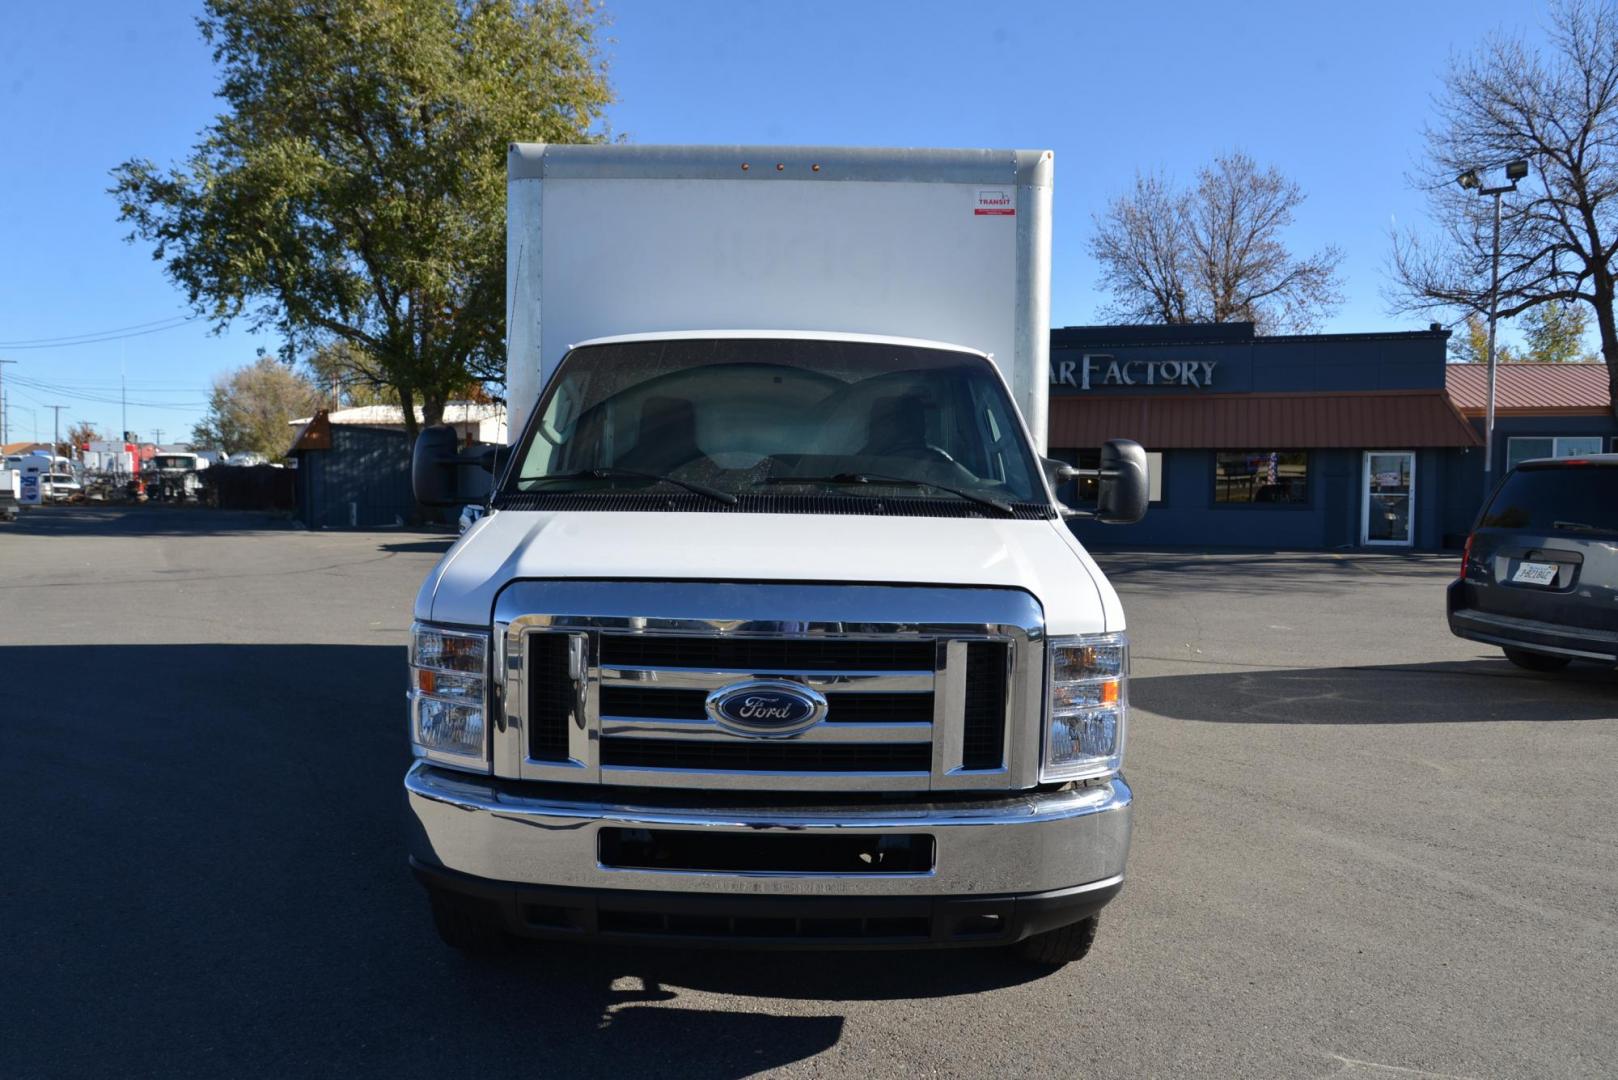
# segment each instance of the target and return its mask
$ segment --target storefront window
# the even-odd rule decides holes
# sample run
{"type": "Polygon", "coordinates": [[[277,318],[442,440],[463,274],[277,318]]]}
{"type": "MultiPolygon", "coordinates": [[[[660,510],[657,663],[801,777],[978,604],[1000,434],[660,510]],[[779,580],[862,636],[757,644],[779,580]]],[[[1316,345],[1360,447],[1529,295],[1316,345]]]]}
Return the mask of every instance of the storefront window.
{"type": "Polygon", "coordinates": [[[1603,444],[1602,436],[1576,436],[1572,437],[1513,437],[1508,439],[1507,468],[1511,468],[1523,461],[1538,458],[1558,458],[1601,453],[1603,444]]]}
{"type": "Polygon", "coordinates": [[[1221,451],[1217,453],[1214,498],[1215,504],[1299,504],[1308,502],[1308,456],[1306,451],[1221,451]]]}

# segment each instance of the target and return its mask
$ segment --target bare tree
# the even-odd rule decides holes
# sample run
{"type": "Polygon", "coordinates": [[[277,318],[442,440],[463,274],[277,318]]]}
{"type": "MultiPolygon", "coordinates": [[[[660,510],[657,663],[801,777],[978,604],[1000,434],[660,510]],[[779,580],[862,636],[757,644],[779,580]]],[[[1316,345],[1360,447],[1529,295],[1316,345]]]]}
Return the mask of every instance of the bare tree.
{"type": "Polygon", "coordinates": [[[1101,267],[1100,285],[1113,295],[1102,316],[1117,322],[1177,323],[1251,321],[1264,331],[1313,329],[1340,304],[1340,251],[1331,245],[1307,257],[1294,257],[1282,238],[1304,196],[1300,187],[1272,167],[1261,170],[1250,156],[1238,151],[1221,157],[1200,171],[1193,187],[1179,192],[1160,174],[1137,174],[1133,190],[1115,199],[1095,219],[1090,251],[1101,267]]]}
{"type": "Polygon", "coordinates": [[[1610,402],[1618,402],[1618,325],[1614,321],[1615,257],[1618,253],[1618,10],[1608,3],[1590,4],[1574,1],[1553,5],[1547,47],[1541,51],[1515,36],[1490,36],[1474,54],[1452,60],[1436,104],[1436,117],[1425,130],[1426,158],[1416,182],[1427,189],[1437,236],[1394,235],[1392,269],[1395,286],[1389,297],[1396,310],[1447,309],[1483,313],[1488,311],[1493,249],[1493,203],[1458,186],[1456,177],[1471,169],[1496,169],[1508,160],[1528,159],[1531,171],[1528,181],[1501,203],[1499,317],[1508,318],[1549,303],[1588,303],[1598,329],[1602,356],[1608,367],[1610,402]]]}

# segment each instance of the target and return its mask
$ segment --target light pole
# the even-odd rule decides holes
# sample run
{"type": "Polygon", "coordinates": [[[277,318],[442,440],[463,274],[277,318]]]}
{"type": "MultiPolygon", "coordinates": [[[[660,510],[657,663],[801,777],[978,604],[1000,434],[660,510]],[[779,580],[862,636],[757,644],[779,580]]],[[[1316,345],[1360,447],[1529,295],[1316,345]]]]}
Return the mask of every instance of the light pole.
{"type": "Polygon", "coordinates": [[[1527,160],[1517,159],[1505,163],[1506,185],[1485,186],[1480,168],[1470,169],[1457,176],[1457,182],[1463,189],[1472,190],[1481,196],[1493,196],[1493,241],[1490,301],[1488,323],[1487,389],[1485,431],[1484,498],[1493,491],[1493,448],[1496,406],[1496,329],[1499,283],[1501,197],[1503,193],[1516,190],[1518,182],[1528,175],[1527,160]]]}

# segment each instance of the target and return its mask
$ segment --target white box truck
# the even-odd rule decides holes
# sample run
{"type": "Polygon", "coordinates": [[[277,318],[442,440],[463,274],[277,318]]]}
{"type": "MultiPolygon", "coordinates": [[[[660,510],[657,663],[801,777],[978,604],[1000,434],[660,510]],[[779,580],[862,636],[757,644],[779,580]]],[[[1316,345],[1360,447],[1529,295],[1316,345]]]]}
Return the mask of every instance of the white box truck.
{"type": "Polygon", "coordinates": [[[0,522],[13,522],[18,519],[22,493],[21,474],[20,469],[0,460],[0,522]]]}
{"type": "Polygon", "coordinates": [[[1052,160],[1050,152],[514,145],[509,156],[508,337],[509,449],[459,455],[449,428],[424,431],[412,467],[420,501],[457,506],[461,478],[480,463],[498,473],[489,508],[429,574],[417,597],[410,655],[410,737],[415,759],[405,779],[412,862],[445,942],[465,949],[495,948],[513,936],[810,948],[1014,946],[1039,964],[1080,958],[1123,880],[1133,796],[1121,773],[1127,712],[1128,645],[1117,595],[1063,520],[1075,513],[1128,522],[1145,511],[1145,456],[1133,442],[1103,446],[1097,508],[1067,510],[1053,491],[1073,470],[1041,458],[1046,419],[1052,160]]]}

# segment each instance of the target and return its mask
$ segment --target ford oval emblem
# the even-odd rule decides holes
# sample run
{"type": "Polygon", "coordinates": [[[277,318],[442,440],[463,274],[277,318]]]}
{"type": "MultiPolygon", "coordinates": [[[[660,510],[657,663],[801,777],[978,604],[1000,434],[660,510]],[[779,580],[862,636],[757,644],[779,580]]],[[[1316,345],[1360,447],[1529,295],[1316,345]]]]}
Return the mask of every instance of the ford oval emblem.
{"type": "Polygon", "coordinates": [[[825,696],[802,684],[783,680],[756,679],[728,685],[711,692],[706,699],[706,712],[717,724],[734,734],[758,738],[782,738],[798,735],[819,723],[825,716],[828,705],[825,696]]]}

